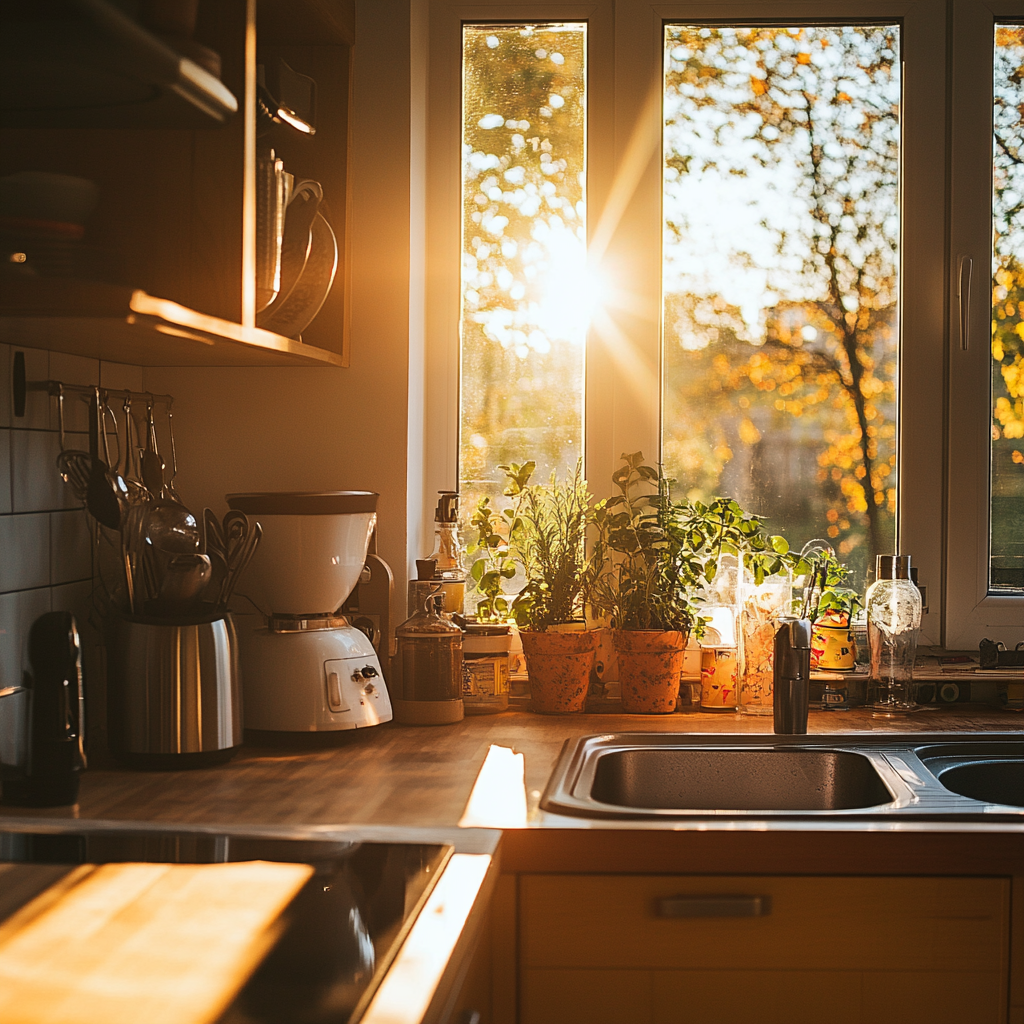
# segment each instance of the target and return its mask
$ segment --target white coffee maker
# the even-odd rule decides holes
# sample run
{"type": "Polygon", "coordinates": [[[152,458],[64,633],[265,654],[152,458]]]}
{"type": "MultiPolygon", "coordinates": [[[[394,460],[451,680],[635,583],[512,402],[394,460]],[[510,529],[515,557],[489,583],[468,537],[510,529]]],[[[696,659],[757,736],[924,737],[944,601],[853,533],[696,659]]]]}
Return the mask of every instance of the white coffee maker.
{"type": "Polygon", "coordinates": [[[252,730],[283,732],[341,731],[375,725],[392,720],[392,708],[378,656],[369,638],[338,611],[359,582],[376,522],[377,493],[362,491],[308,493],[260,493],[227,495],[228,505],[259,522],[264,535],[237,589],[253,605],[251,614],[234,613],[238,634],[245,728],[252,730]]]}

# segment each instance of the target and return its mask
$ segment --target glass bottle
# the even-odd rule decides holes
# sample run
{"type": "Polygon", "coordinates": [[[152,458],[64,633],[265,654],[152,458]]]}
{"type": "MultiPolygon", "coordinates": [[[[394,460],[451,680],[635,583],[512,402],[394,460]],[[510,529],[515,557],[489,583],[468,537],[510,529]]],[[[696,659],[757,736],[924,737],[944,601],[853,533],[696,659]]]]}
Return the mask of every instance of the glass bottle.
{"type": "Polygon", "coordinates": [[[466,571],[458,526],[459,506],[459,492],[440,491],[434,518],[435,522],[435,539],[434,550],[428,557],[436,563],[432,581],[442,584],[445,601],[445,610],[449,613],[463,613],[464,609],[466,571]]]}
{"type": "Polygon", "coordinates": [[[868,623],[868,641],[870,656],[870,685],[874,693],[873,709],[884,714],[897,714],[912,711],[917,706],[914,692],[913,671],[922,612],[921,594],[911,579],[909,555],[878,555],[876,559],[876,580],[868,589],[865,600],[868,623]]]}

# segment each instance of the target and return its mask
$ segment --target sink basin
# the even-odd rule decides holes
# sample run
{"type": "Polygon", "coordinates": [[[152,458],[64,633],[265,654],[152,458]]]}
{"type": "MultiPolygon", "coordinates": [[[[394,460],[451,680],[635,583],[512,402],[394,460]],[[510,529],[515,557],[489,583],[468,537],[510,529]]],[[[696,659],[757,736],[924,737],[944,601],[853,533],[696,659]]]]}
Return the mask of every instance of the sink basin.
{"type": "Polygon", "coordinates": [[[912,795],[901,777],[878,752],[851,750],[845,743],[758,736],[704,737],[692,734],[619,733],[586,737],[567,743],[540,802],[543,811],[597,818],[671,818],[716,816],[811,817],[826,815],[862,815],[912,802],[912,795]]]}
{"type": "Polygon", "coordinates": [[[1019,741],[1010,742],[1002,741],[985,743],[945,744],[930,745],[917,750],[923,763],[935,776],[945,789],[960,796],[984,803],[1024,808],[1024,742],[1019,741]]]}
{"type": "Polygon", "coordinates": [[[793,750],[697,749],[660,747],[611,751],[599,757],[589,795],[596,801],[615,806],[642,809],[690,810],[817,811],[874,807],[891,802],[892,796],[869,759],[860,753],[833,750],[793,750]]]}
{"type": "Polygon", "coordinates": [[[959,795],[988,803],[1024,807],[1024,759],[1007,760],[977,761],[959,764],[940,772],[937,777],[947,789],[959,795]]]}

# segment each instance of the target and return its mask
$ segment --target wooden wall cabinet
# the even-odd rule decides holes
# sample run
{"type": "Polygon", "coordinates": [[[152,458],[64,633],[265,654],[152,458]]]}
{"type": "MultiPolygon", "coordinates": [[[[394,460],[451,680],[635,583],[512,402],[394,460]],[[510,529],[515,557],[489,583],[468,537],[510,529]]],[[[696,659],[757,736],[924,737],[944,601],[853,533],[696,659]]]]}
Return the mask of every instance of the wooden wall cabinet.
{"type": "Polygon", "coordinates": [[[128,104],[121,111],[83,109],[56,127],[40,113],[41,127],[24,127],[25,116],[5,116],[0,142],[0,175],[22,170],[55,171],[93,179],[100,188],[100,204],[87,226],[85,242],[121,253],[129,274],[124,286],[63,278],[23,278],[8,274],[0,279],[0,340],[141,365],[347,365],[346,292],[346,216],[349,78],[354,19],[352,3],[340,0],[200,0],[196,40],[221,55],[223,83],[238,100],[239,112],[222,123],[183,108],[179,127],[166,105],[128,104]],[[323,184],[327,213],[339,242],[339,269],[327,303],[299,342],[255,327],[255,170],[257,145],[272,145],[298,179],[314,178],[323,184]],[[317,131],[311,138],[278,126],[257,140],[255,88],[258,62],[278,55],[318,82],[317,131]]]}

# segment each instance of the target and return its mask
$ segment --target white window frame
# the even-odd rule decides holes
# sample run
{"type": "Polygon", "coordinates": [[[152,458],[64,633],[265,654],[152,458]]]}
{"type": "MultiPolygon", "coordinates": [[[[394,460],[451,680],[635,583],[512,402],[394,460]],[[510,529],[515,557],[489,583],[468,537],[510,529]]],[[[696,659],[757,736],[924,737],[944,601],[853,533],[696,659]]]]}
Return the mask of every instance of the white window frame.
{"type": "Polygon", "coordinates": [[[983,637],[1001,640],[1009,646],[1024,639],[1024,596],[988,594],[989,568],[991,373],[992,147],[993,82],[992,77],[993,28],[995,21],[1024,18],[1024,2],[1017,0],[995,4],[979,0],[954,0],[953,34],[950,258],[948,297],[949,347],[949,428],[946,641],[948,647],[975,649],[983,637]],[[971,258],[973,266],[966,340],[961,335],[959,282],[962,257],[971,258]]]}
{"type": "MultiPolygon", "coordinates": [[[[947,433],[962,430],[960,359],[950,348],[952,304],[950,246],[968,213],[950,218],[950,146],[946,0],[852,0],[671,3],[617,0],[586,4],[519,4],[491,0],[471,5],[431,0],[428,84],[424,445],[421,521],[427,535],[437,489],[453,486],[457,478],[459,407],[461,25],[465,22],[580,21],[588,22],[588,241],[606,279],[632,296],[629,311],[612,310],[621,337],[614,351],[592,330],[586,352],[585,464],[592,491],[599,497],[609,493],[611,473],[622,452],[642,450],[651,458],[660,450],[662,187],[661,153],[663,25],[670,21],[849,23],[901,23],[904,67],[901,226],[898,550],[911,554],[930,597],[922,628],[922,643],[977,647],[967,630],[959,592],[970,562],[976,572],[988,570],[960,540],[965,525],[946,509],[987,508],[987,475],[970,503],[958,496],[960,450],[947,433]]],[[[1006,625],[1024,623],[1024,600],[997,598],[1006,625]]],[[[963,120],[980,100],[964,93],[955,100],[963,120]]],[[[972,397],[973,418],[988,422],[987,383],[984,404],[972,397]]],[[[970,354],[980,363],[989,346],[979,343],[970,354]]],[[[955,0],[964,7],[982,7],[981,0],[955,0]]],[[[978,307],[973,313],[978,324],[989,315],[978,307]]],[[[954,147],[953,174],[962,173],[954,147]]],[[[952,137],[962,148],[963,132],[952,137]]]]}

